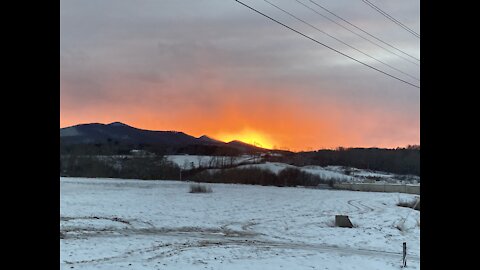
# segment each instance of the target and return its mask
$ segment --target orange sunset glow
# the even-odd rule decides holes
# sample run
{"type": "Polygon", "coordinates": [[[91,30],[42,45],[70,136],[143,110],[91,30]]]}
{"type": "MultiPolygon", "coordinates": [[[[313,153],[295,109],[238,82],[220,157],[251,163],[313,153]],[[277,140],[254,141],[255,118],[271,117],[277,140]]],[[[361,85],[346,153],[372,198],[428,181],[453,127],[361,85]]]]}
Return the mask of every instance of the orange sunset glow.
{"type": "MultiPolygon", "coordinates": [[[[157,98],[153,95],[139,104],[135,102],[123,102],[121,107],[110,104],[105,104],[95,110],[79,107],[70,115],[67,109],[61,116],[61,127],[93,122],[108,123],[119,121],[138,128],[152,130],[170,130],[181,131],[196,137],[204,135],[226,142],[237,140],[271,149],[280,149],[296,151],[326,148],[335,148],[339,146],[352,147],[369,147],[374,146],[391,148],[410,144],[419,138],[418,130],[410,128],[412,122],[402,114],[382,113],[382,108],[356,108],[348,104],[341,104],[335,101],[324,100],[313,102],[292,97],[272,99],[266,96],[250,100],[248,95],[241,99],[231,100],[228,95],[222,95],[223,89],[210,89],[212,106],[206,108],[194,102],[187,102],[180,90],[171,96],[172,104],[157,105],[157,98]]],[[[60,105],[67,107],[69,103],[67,100],[60,105]]],[[[71,107],[77,106],[72,100],[71,107]]]]}
{"type": "MultiPolygon", "coordinates": [[[[226,142],[237,140],[263,147],[296,151],[343,147],[378,147],[393,148],[420,143],[420,91],[359,64],[314,43],[241,7],[225,1],[148,1],[141,5],[126,2],[115,6],[94,2],[90,5],[72,1],[63,4],[61,14],[60,109],[60,127],[91,123],[109,123],[118,121],[140,129],[155,130],[175,130],[197,137],[204,135],[226,142]]],[[[352,42],[356,46],[415,77],[419,77],[419,66],[388,54],[361,39],[354,39],[346,33],[338,31],[338,37],[352,42]]],[[[377,31],[396,44],[403,44],[404,49],[414,56],[419,55],[419,41],[394,31],[395,27],[371,21],[377,31]]],[[[288,0],[283,4],[305,17],[314,15],[302,10],[288,0]]],[[[322,18],[309,18],[313,24],[322,25],[322,18]]],[[[309,29],[289,22],[303,32],[309,29]]],[[[348,8],[352,19],[358,15],[348,8]]],[[[329,44],[343,51],[338,43],[329,44]]],[[[375,67],[382,69],[386,67],[374,62],[375,67]]],[[[315,37],[322,41],[324,37],[317,33],[315,37]]],[[[357,18],[361,23],[366,18],[357,18]]],[[[394,74],[402,78],[403,74],[394,74]]]]}
{"type": "Polygon", "coordinates": [[[214,135],[217,139],[225,142],[229,142],[235,140],[239,140],[246,143],[265,148],[272,149],[276,146],[276,143],[265,134],[255,131],[246,129],[238,133],[228,134],[222,134],[222,133],[214,135]]]}

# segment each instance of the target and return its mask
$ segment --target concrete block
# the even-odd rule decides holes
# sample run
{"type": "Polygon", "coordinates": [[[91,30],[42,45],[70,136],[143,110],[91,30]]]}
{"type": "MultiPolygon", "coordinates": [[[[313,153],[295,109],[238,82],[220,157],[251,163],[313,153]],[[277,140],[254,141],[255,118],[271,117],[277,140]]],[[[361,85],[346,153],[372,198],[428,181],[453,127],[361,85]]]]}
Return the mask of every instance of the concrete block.
{"type": "Polygon", "coordinates": [[[345,215],[336,215],[335,218],[335,226],[340,227],[345,227],[352,228],[353,226],[353,225],[349,219],[349,217],[345,215]]]}

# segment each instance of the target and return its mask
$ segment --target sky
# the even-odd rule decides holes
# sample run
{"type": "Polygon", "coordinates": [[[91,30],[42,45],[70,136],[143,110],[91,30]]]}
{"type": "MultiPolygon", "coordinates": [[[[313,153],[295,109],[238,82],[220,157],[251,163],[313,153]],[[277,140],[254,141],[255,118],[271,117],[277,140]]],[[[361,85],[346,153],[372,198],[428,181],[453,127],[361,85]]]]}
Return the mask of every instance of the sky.
{"type": "MultiPolygon", "coordinates": [[[[177,130],[197,137],[204,135],[227,142],[236,139],[270,148],[298,151],[341,147],[380,147],[391,148],[420,143],[420,89],[387,76],[308,39],[266,18],[233,0],[62,0],[60,11],[60,128],[85,123],[107,123],[119,121],[138,128],[153,130],[177,130]]],[[[421,40],[386,18],[360,0],[267,0],[311,25],[299,21],[262,0],[241,0],[246,4],[322,43],[373,67],[416,85],[420,85],[419,57],[421,40]],[[409,54],[409,56],[363,33],[321,9],[315,3],[320,5],[379,39],[409,54]],[[356,35],[335,24],[332,19],[362,36],[356,35]]],[[[378,7],[416,32],[420,33],[419,0],[370,0],[378,7]]]]}

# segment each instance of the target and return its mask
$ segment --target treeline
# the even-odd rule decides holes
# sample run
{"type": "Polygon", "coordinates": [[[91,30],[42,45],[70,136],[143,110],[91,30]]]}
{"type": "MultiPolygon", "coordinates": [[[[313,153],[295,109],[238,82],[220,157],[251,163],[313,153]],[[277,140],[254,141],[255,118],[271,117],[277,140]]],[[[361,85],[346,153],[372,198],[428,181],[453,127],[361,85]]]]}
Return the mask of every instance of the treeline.
{"type": "Polygon", "coordinates": [[[60,176],[79,177],[91,177],[114,178],[137,179],[151,180],[158,179],[169,179],[176,180],[180,178],[179,174],[180,168],[175,164],[169,161],[165,158],[161,156],[147,157],[135,157],[113,158],[102,156],[76,155],[62,155],[60,158],[60,176]]]}
{"type": "Polygon", "coordinates": [[[217,183],[229,183],[287,187],[296,186],[316,186],[319,184],[328,184],[333,187],[334,179],[328,179],[293,168],[287,168],[281,171],[278,175],[268,170],[257,168],[235,168],[228,165],[221,169],[199,168],[193,168],[186,171],[163,157],[154,156],[148,157],[123,157],[123,158],[103,156],[73,155],[63,155],[60,159],[60,176],[74,177],[139,179],[148,180],[189,180],[198,182],[217,183]]]}
{"type": "Polygon", "coordinates": [[[420,175],[420,146],[410,146],[405,148],[390,149],[372,148],[339,148],[335,150],[322,150],[307,152],[303,152],[287,154],[281,157],[269,157],[268,160],[273,161],[282,162],[298,166],[313,165],[326,166],[330,165],[339,166],[353,167],[361,169],[365,169],[389,172],[399,174],[403,174],[420,175]]]}
{"type": "Polygon", "coordinates": [[[255,154],[251,151],[242,151],[236,148],[228,146],[208,145],[181,145],[177,146],[156,144],[134,144],[121,142],[109,139],[106,142],[96,143],[73,144],[60,141],[60,155],[129,155],[132,150],[143,150],[158,155],[167,155],[184,154],[195,155],[218,156],[238,156],[244,154],[255,154]]]}
{"type": "Polygon", "coordinates": [[[206,170],[197,173],[189,177],[189,179],[197,182],[216,183],[226,183],[245,184],[269,186],[289,187],[300,186],[316,186],[320,184],[326,184],[333,186],[335,180],[323,178],[319,176],[305,172],[295,168],[287,168],[279,172],[278,175],[268,170],[257,168],[234,168],[230,169],[206,170]]]}

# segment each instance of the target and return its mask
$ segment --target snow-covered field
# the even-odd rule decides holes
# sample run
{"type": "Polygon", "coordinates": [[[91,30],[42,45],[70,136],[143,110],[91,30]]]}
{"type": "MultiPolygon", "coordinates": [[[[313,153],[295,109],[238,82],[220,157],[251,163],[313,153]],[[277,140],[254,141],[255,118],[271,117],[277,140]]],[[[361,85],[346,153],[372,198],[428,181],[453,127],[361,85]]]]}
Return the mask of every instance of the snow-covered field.
{"type": "Polygon", "coordinates": [[[275,162],[266,162],[258,163],[262,160],[253,156],[245,155],[231,158],[232,160],[228,157],[189,155],[167,155],[166,158],[179,166],[183,169],[188,169],[202,167],[214,167],[215,164],[222,164],[222,162],[226,164],[244,164],[246,165],[240,165],[236,168],[258,168],[270,171],[277,174],[285,168],[295,168],[321,177],[325,179],[335,179],[336,181],[349,182],[367,182],[376,181],[392,183],[417,183],[421,180],[418,176],[408,175],[398,175],[391,173],[359,169],[355,168],[338,166],[313,166],[315,165],[299,167],[283,163],[275,162]],[[349,174],[345,173],[346,168],[349,172],[349,174]],[[251,164],[246,164],[244,163],[253,163],[251,164]]]}
{"type": "Polygon", "coordinates": [[[408,255],[407,259],[408,269],[419,269],[420,243],[419,211],[396,206],[399,200],[414,199],[411,194],[364,192],[272,187],[226,184],[212,184],[213,193],[201,194],[188,193],[190,183],[174,181],[152,181],[108,179],[60,178],[61,192],[61,217],[60,264],[62,269],[273,269],[400,269],[402,258],[402,243],[407,242],[408,255]],[[349,215],[355,228],[333,228],[334,216],[339,214],[349,215]],[[402,232],[396,227],[404,220],[402,232]]]}
{"type": "Polygon", "coordinates": [[[166,155],[165,157],[170,161],[181,167],[183,169],[189,169],[201,167],[208,167],[213,166],[222,162],[228,164],[231,162],[233,164],[246,163],[253,162],[258,159],[253,156],[247,155],[238,156],[232,157],[212,156],[190,155],[166,155]]]}
{"type": "Polygon", "coordinates": [[[266,162],[259,164],[251,164],[238,166],[237,168],[254,168],[252,167],[268,170],[272,172],[277,174],[281,171],[286,168],[296,168],[302,171],[316,175],[320,176],[324,179],[335,179],[338,181],[347,181],[352,182],[361,181],[361,180],[351,176],[346,175],[343,173],[338,171],[330,170],[326,168],[319,166],[309,166],[299,167],[283,163],[273,162],[266,162]]]}

